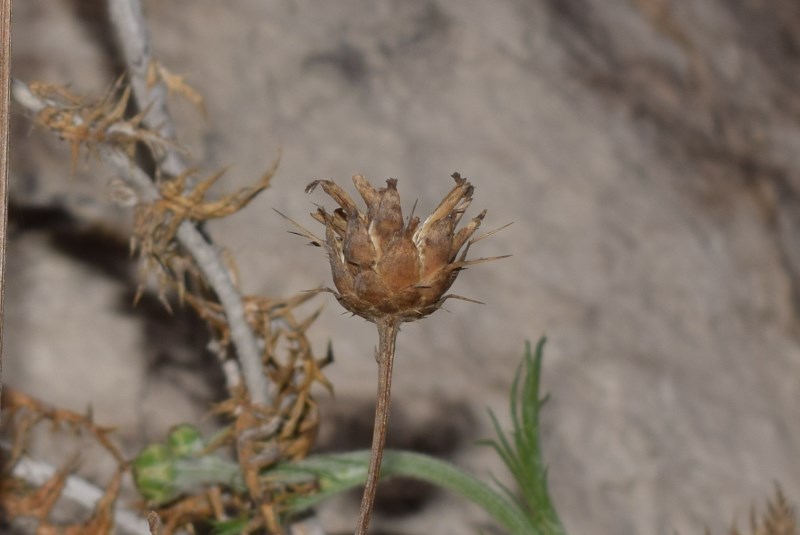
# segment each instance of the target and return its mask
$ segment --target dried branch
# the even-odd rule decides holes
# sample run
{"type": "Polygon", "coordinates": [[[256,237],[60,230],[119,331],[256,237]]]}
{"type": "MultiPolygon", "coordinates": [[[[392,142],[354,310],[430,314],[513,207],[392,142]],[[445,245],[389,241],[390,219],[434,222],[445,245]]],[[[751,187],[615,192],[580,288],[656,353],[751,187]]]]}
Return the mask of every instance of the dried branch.
{"type": "MultiPolygon", "coordinates": [[[[95,111],[104,107],[81,98],[70,99],[66,92],[54,92],[15,81],[12,87],[13,97],[47,127],[68,134],[76,130],[75,142],[88,148],[97,157],[115,168],[149,217],[163,226],[172,248],[179,242],[180,249],[173,259],[174,252],[155,245],[153,249],[173,278],[185,268],[190,278],[215,291],[216,299],[210,300],[201,293],[185,292],[182,296],[209,324],[223,354],[235,346],[239,355],[250,397],[242,387],[232,390],[230,398],[215,410],[236,420],[228,439],[236,444],[239,463],[248,485],[246,499],[241,501],[235,494],[228,497],[255,516],[251,521],[276,533],[281,532],[282,505],[285,496],[309,492],[307,486],[276,486],[258,479],[259,471],[281,460],[304,458],[313,444],[319,417],[317,406],[309,394],[312,383],[317,382],[330,387],[320,370],[329,360],[315,360],[304,334],[317,313],[301,321],[294,318],[292,310],[312,295],[306,294],[282,301],[255,296],[242,297],[233,284],[227,265],[216,248],[204,238],[195,226],[195,222],[225,215],[243,206],[265,187],[274,169],[270,171],[255,185],[213,201],[206,201],[205,193],[218,175],[213,175],[187,191],[184,187],[186,175],[180,175],[160,184],[156,183],[131,160],[130,142],[140,140],[138,134],[117,139],[105,135],[106,129],[117,131],[118,122],[104,116],[97,120],[95,111]],[[242,334],[262,338],[266,344],[263,353],[255,344],[252,348],[254,359],[242,359],[242,334]],[[286,359],[278,359],[274,350],[283,338],[288,344],[286,359]],[[251,379],[260,379],[265,389],[264,398],[258,398],[258,383],[254,387],[251,379]],[[239,300],[231,307],[230,296],[239,300]],[[232,316],[231,309],[240,316],[232,316]]],[[[190,494],[167,511],[159,512],[166,521],[165,534],[193,520],[205,520],[210,513],[202,495],[190,494]]],[[[179,275],[173,282],[180,292],[182,282],[179,275]]],[[[141,254],[148,254],[148,246],[140,246],[141,254]]],[[[153,233],[145,230],[144,241],[153,233]]],[[[102,102],[117,102],[107,96],[102,102]]]]}
{"type": "MultiPolygon", "coordinates": [[[[236,347],[248,391],[253,402],[270,405],[274,402],[275,394],[273,385],[267,381],[262,368],[261,356],[255,336],[246,320],[244,304],[241,296],[234,284],[217,248],[206,240],[191,221],[184,221],[178,226],[177,239],[194,259],[222,305],[231,330],[231,337],[236,347]]],[[[161,199],[160,191],[147,174],[138,167],[127,154],[118,149],[102,144],[97,149],[101,159],[113,167],[136,193],[140,202],[152,203],[161,199]]],[[[43,100],[33,93],[27,85],[18,80],[12,80],[11,92],[14,100],[35,115],[50,107],[58,104],[43,100]]]]}
{"type": "MultiPolygon", "coordinates": [[[[92,510],[105,494],[104,490],[77,476],[71,475],[66,478],[60,497],[68,499],[88,509],[92,510]]],[[[46,463],[23,456],[17,462],[12,470],[11,475],[37,487],[43,486],[57,474],[57,469],[46,463]]],[[[125,531],[133,534],[150,535],[148,522],[138,514],[123,508],[115,507],[114,512],[115,524],[125,531]]]]}
{"type": "MultiPolygon", "coordinates": [[[[146,111],[142,122],[163,139],[174,142],[176,138],[176,128],[167,104],[168,88],[161,76],[153,76],[156,64],[152,56],[149,32],[140,0],[108,0],[109,13],[127,64],[132,89],[139,108],[146,111]]],[[[256,337],[246,321],[242,299],[220,257],[218,250],[211,244],[187,221],[179,226],[177,238],[195,259],[223,306],[231,329],[231,335],[237,350],[247,386],[253,401],[268,404],[274,401],[273,389],[264,376],[256,337]]],[[[165,146],[156,156],[159,169],[172,176],[179,176],[187,173],[188,167],[181,153],[173,147],[165,146]]],[[[192,187],[191,177],[186,184],[187,189],[192,187]]],[[[225,377],[234,377],[237,375],[228,373],[225,377]]],[[[129,178],[138,182],[140,178],[129,178]]],[[[110,159],[119,160],[115,155],[110,159]]]]}
{"type": "MultiPolygon", "coordinates": [[[[267,186],[275,168],[267,172],[257,184],[216,200],[206,200],[205,195],[220,173],[197,183],[183,159],[166,102],[167,90],[177,90],[195,103],[203,100],[177,76],[172,75],[151,58],[148,32],[139,0],[109,0],[109,11],[129,68],[130,87],[116,87],[99,103],[69,94],[68,90],[54,86],[46,88],[14,82],[13,97],[36,116],[37,121],[72,142],[73,163],[81,146],[117,170],[137,203],[137,221],[150,221],[152,225],[138,225],[133,243],[147,266],[158,268],[164,287],[172,287],[209,322],[227,377],[232,379],[231,398],[216,408],[236,420],[227,439],[236,445],[238,461],[248,486],[245,496],[218,492],[217,508],[210,508],[205,496],[191,492],[160,513],[165,534],[196,521],[220,516],[222,502],[251,516],[247,529],[265,528],[279,534],[285,511],[282,504],[290,496],[310,492],[309,485],[276,485],[258,478],[259,471],[280,460],[304,458],[312,446],[319,422],[318,408],[309,393],[313,381],[330,386],[319,369],[329,361],[314,359],[304,333],[316,313],[302,321],[295,320],[290,310],[309,297],[277,301],[255,296],[242,297],[235,285],[235,268],[229,267],[218,248],[197,230],[197,222],[238,211],[267,186]],[[147,144],[156,160],[159,173],[156,181],[133,162],[134,147],[140,142],[147,144]],[[223,357],[235,348],[248,391],[242,389],[234,361],[223,357]],[[125,118],[124,104],[132,93],[140,110],[134,117],[125,118]],[[285,359],[276,358],[274,347],[286,336],[290,346],[285,359]],[[209,289],[216,293],[216,300],[206,296],[209,289]]],[[[287,527],[291,535],[325,535],[313,516],[287,527]]]]}
{"type": "Polygon", "coordinates": [[[3,427],[10,435],[10,441],[0,443],[3,462],[0,484],[0,507],[10,519],[23,519],[35,523],[37,534],[60,533],[64,535],[107,535],[116,524],[128,532],[138,534],[147,533],[147,523],[135,513],[116,506],[120,493],[122,480],[128,469],[124,457],[110,436],[111,429],[95,424],[90,413],[84,414],[52,406],[16,390],[6,388],[3,394],[5,409],[3,427]],[[72,475],[78,464],[78,454],[73,455],[58,469],[49,464],[29,458],[25,453],[34,429],[41,426],[48,426],[52,433],[68,434],[80,439],[87,437],[116,461],[116,472],[103,489],[72,475]],[[67,523],[54,519],[53,510],[63,497],[93,512],[90,518],[67,523]]]}

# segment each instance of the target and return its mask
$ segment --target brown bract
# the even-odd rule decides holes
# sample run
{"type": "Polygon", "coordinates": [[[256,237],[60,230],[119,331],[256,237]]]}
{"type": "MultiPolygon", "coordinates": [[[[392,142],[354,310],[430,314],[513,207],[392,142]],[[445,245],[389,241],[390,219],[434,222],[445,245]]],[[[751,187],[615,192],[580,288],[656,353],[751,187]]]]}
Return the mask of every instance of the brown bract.
{"type": "Polygon", "coordinates": [[[326,226],[325,247],[329,255],[337,299],[350,312],[376,323],[379,318],[392,316],[399,321],[412,321],[423,317],[438,309],[447,298],[457,296],[445,294],[465,266],[492,259],[465,260],[468,249],[478,239],[471,239],[485,216],[485,209],[460,230],[455,230],[471,201],[474,187],[465,179],[455,172],[452,176],[456,184],[430,216],[423,222],[412,214],[404,221],[396,179],[388,179],[384,188],[376,189],[361,174],[353,177],[355,186],[367,205],[367,212],[362,212],[347,193],[332,180],[316,180],[305,189],[307,193],[319,186],[340,205],[332,214],[321,207],[311,216],[326,226]]]}

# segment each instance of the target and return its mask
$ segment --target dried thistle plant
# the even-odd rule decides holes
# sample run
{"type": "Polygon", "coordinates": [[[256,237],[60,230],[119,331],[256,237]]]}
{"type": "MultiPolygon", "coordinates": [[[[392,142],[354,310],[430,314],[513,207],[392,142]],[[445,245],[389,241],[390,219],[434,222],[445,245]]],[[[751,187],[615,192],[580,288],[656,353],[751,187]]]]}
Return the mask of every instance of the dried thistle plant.
{"type": "Polygon", "coordinates": [[[312,239],[312,243],[324,246],[329,256],[335,290],[329,289],[345,309],[377,325],[379,340],[376,356],[379,366],[379,380],[371,458],[356,533],[366,535],[375,497],[386,433],[390,400],[391,379],[397,334],[401,323],[415,321],[437,311],[448,298],[466,298],[446,293],[456,279],[459,272],[468,266],[503,257],[465,259],[470,246],[490,233],[472,239],[485,216],[485,209],[460,230],[455,230],[472,200],[474,187],[456,172],[452,176],[456,184],[430,216],[423,222],[412,214],[404,221],[396,179],[389,179],[385,188],[375,189],[362,175],[353,176],[353,183],[368,207],[363,213],[347,193],[332,180],[316,180],[306,188],[307,193],[319,186],[340,205],[332,214],[321,207],[311,216],[325,225],[325,241],[304,229],[302,233],[312,239]]]}
{"type": "MultiPolygon", "coordinates": [[[[242,487],[231,488],[227,476],[199,484],[191,481],[163,500],[147,499],[164,523],[159,532],[166,535],[201,524],[227,521],[229,513],[246,522],[246,532],[262,529],[270,533],[280,533],[289,513],[288,502],[315,490],[312,482],[276,481],[262,476],[264,471],[282,461],[303,459],[313,446],[319,424],[319,411],[310,391],[315,382],[331,388],[321,370],[331,359],[315,359],[306,332],[319,312],[298,319],[296,310],[314,295],[309,293],[282,299],[243,295],[238,287],[235,260],[198,232],[194,225],[211,219],[226,217],[241,210],[269,186],[279,160],[253,185],[211,199],[209,192],[223,173],[196,180],[191,169],[172,174],[158,166],[154,182],[129,159],[137,143],[144,142],[152,152],[176,145],[174,141],[159,146],[161,136],[144,123],[142,112],[130,119],[124,114],[132,91],[120,84],[100,102],[74,95],[61,86],[16,83],[16,98],[34,113],[38,122],[72,144],[74,165],[81,148],[87,148],[90,154],[120,164],[122,177],[134,189],[135,217],[131,248],[140,258],[140,276],[154,275],[160,296],[169,309],[166,293],[173,290],[209,324],[213,348],[224,368],[230,396],[213,409],[231,423],[208,447],[198,462],[210,462],[216,449],[232,447],[236,460],[234,467],[242,476],[242,487]],[[254,395],[254,383],[261,381],[270,388],[269,395],[254,395]],[[247,358],[243,330],[252,338],[252,359],[247,358]],[[245,362],[255,362],[248,373],[245,362]]],[[[73,466],[69,466],[39,494],[0,488],[0,506],[15,506],[14,512],[27,510],[43,524],[73,466]]],[[[40,420],[32,417],[9,419],[16,414],[42,414],[44,410],[20,393],[12,400],[26,412],[4,411],[4,420],[13,437],[27,437],[27,430],[40,420]]],[[[89,425],[74,414],[56,410],[49,418],[60,423],[79,423],[103,445],[110,448],[105,428],[89,425]]],[[[24,442],[15,440],[9,467],[15,466],[24,442]]],[[[103,508],[102,527],[85,533],[107,533],[108,516],[103,508]]],[[[144,496],[152,496],[145,484],[154,482],[146,478],[136,483],[144,496]]],[[[119,495],[112,485],[107,495],[110,504],[119,495]]],[[[159,481],[154,484],[173,489],[174,481],[159,481]]],[[[114,457],[121,466],[128,467],[118,452],[114,457]]]]}

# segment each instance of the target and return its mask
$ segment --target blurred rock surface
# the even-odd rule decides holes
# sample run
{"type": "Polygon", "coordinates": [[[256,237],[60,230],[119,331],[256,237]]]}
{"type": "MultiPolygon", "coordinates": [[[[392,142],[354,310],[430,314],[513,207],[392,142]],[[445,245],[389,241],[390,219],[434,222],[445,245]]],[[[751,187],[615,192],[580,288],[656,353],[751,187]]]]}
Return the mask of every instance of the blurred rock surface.
{"type": "MultiPolygon", "coordinates": [[[[505,414],[507,391],[525,341],[548,333],[544,386],[552,395],[544,415],[545,446],[555,500],[571,535],[700,533],[706,524],[719,533],[768,496],[777,480],[790,498],[800,499],[800,347],[798,343],[800,277],[800,9],[794,0],[710,0],[706,2],[548,0],[544,1],[344,0],[338,2],[234,0],[146,1],[156,56],[205,95],[208,121],[177,97],[171,107],[197,165],[209,171],[232,164],[223,184],[230,190],[256,179],[282,148],[282,163],[273,187],[243,212],[208,228],[236,256],[245,290],[282,296],[330,282],[324,255],[292,235],[273,207],[304,223],[320,196],[305,196],[302,187],[315,178],[397,178],[404,199],[420,198],[417,213],[427,213],[450,186],[449,174],[457,170],[476,184],[475,208],[488,208],[487,227],[515,224],[474,249],[477,255],[514,254],[510,259],[468,270],[453,289],[486,305],[451,302],[446,311],[402,329],[395,369],[393,443],[445,455],[482,476],[509,480],[493,453],[471,443],[491,433],[483,407],[505,414]]],[[[100,422],[122,425],[133,445],[158,436],[172,423],[198,417],[214,396],[213,361],[202,361],[203,330],[178,316],[175,331],[155,331],[146,313],[129,311],[131,274],[103,271],[60,246],[59,224],[31,230],[32,209],[50,211],[105,230],[123,244],[129,216],[105,201],[111,170],[87,163],[71,178],[67,147],[16,117],[12,150],[12,199],[17,207],[9,253],[4,380],[50,401],[81,410],[91,402],[100,422]],[[152,370],[159,357],[176,364],[152,370]]],[[[114,81],[120,64],[100,1],[28,1],[15,3],[14,75],[99,93],[114,81]]],[[[374,329],[328,300],[312,334],[320,355],[331,339],[337,362],[327,370],[338,396],[319,395],[327,418],[321,447],[366,447],[369,434],[352,433],[359,443],[342,443],[341,429],[369,428],[375,386],[374,329]]],[[[454,497],[434,492],[427,502],[397,514],[388,504],[373,524],[388,533],[460,534],[474,532],[486,516],[454,497]]],[[[345,532],[355,523],[357,500],[350,496],[321,512],[332,533],[345,532]]]]}

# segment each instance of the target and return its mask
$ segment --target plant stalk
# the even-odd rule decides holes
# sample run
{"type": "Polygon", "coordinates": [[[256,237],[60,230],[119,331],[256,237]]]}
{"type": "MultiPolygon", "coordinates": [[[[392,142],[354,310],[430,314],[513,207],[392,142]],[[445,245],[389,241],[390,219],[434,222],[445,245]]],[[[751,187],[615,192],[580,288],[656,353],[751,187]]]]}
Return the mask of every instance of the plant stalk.
{"type": "MultiPolygon", "coordinates": [[[[0,0],[0,376],[2,371],[3,313],[3,301],[5,274],[7,205],[9,141],[8,137],[9,119],[9,99],[10,65],[11,39],[10,41],[12,0],[0,0]]],[[[0,391],[3,384],[0,380],[0,391]]]]}
{"type": "Polygon", "coordinates": [[[366,535],[367,533],[376,494],[386,436],[391,394],[391,384],[397,334],[399,330],[399,320],[392,316],[380,319],[377,323],[379,338],[379,344],[376,356],[379,366],[379,380],[370,460],[365,487],[360,508],[359,520],[356,528],[355,535],[366,535]]]}

